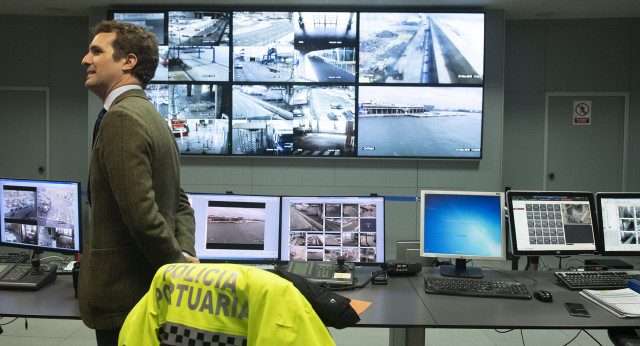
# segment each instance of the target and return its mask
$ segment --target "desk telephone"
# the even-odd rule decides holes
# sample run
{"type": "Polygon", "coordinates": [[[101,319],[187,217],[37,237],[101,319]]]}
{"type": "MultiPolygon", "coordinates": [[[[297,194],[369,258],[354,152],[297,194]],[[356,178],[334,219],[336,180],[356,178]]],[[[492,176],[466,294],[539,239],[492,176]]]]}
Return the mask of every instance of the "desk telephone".
{"type": "Polygon", "coordinates": [[[344,259],[339,259],[338,263],[324,262],[290,261],[287,267],[287,271],[291,272],[305,278],[311,282],[320,283],[325,283],[333,285],[341,285],[350,286],[354,284],[354,274],[353,274],[355,267],[353,263],[344,263],[344,259]]]}
{"type": "Polygon", "coordinates": [[[36,290],[56,280],[57,274],[57,265],[43,265],[37,268],[33,267],[31,263],[0,263],[0,289],[36,290]]]}

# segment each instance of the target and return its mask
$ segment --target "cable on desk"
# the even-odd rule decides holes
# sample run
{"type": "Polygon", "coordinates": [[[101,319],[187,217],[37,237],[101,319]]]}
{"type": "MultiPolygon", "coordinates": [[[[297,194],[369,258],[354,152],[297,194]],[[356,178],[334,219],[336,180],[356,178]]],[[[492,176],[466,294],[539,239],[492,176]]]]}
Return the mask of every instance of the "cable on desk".
{"type": "MultiPolygon", "coordinates": [[[[1,326],[2,326],[8,325],[16,321],[19,317],[15,317],[14,319],[8,322],[4,323],[0,323],[0,334],[2,334],[4,332],[1,326]]],[[[25,330],[29,329],[28,328],[28,323],[26,317],[25,319],[25,330]]],[[[0,321],[2,318],[4,317],[0,317],[0,321]]]]}
{"type": "Polygon", "coordinates": [[[602,346],[602,344],[592,335],[586,330],[585,329],[581,329],[570,341],[563,345],[564,346],[566,346],[573,342],[580,334],[580,333],[584,331],[584,332],[592,338],[598,345],[602,346]]]}
{"type": "Polygon", "coordinates": [[[582,264],[581,265],[577,265],[577,267],[583,267],[585,266],[585,262],[575,258],[567,261],[565,265],[566,265],[565,270],[572,270],[569,268],[576,267],[576,265],[569,266],[569,263],[573,261],[577,261],[582,264]]]}
{"type": "Polygon", "coordinates": [[[539,260],[542,265],[542,266],[539,267],[539,270],[548,270],[551,268],[545,264],[544,263],[542,257],[540,257],[539,260]]]}
{"type": "Polygon", "coordinates": [[[484,268],[493,270],[505,276],[515,282],[519,282],[519,281],[515,279],[506,273],[505,273],[500,269],[494,267],[482,266],[478,267],[480,268],[484,268]]]}
{"type": "MultiPolygon", "coordinates": [[[[513,331],[516,329],[510,329],[505,331],[501,331],[497,329],[494,329],[494,331],[495,331],[502,334],[508,333],[513,331]]],[[[521,329],[519,329],[521,336],[521,338],[523,346],[525,346],[525,343],[523,334],[523,330],[521,329]]]]}
{"type": "Polygon", "coordinates": [[[599,342],[598,341],[594,336],[590,334],[587,330],[583,329],[583,331],[593,339],[598,345],[602,346],[603,345],[599,342]]]}

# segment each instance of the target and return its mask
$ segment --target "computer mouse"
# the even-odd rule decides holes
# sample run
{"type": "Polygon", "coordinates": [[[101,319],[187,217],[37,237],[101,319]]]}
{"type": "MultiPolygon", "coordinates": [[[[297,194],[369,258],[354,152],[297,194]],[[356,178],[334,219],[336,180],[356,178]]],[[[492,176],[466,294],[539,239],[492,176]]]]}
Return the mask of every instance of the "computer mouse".
{"type": "Polygon", "coordinates": [[[552,302],[553,300],[553,298],[551,292],[544,290],[536,290],[534,293],[534,297],[538,300],[544,302],[552,302]]]}

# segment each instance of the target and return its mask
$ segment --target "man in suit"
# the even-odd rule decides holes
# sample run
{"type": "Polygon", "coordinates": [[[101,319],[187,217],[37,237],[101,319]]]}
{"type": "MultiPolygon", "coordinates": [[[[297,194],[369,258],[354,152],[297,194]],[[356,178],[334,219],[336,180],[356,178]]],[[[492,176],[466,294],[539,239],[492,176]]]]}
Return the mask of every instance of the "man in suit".
{"type": "Polygon", "coordinates": [[[128,313],[147,291],[157,269],[166,264],[180,262],[199,262],[195,257],[194,238],[195,223],[192,209],[180,184],[179,153],[176,141],[167,124],[148,99],[143,90],[154,75],[158,62],[158,41],[150,31],[132,24],[104,20],[93,28],[94,37],[82,62],[87,70],[86,87],[102,99],[106,112],[97,126],[91,155],[88,190],[91,207],[89,233],[84,245],[80,269],[78,296],[82,320],[89,327],[95,329],[98,345],[116,345],[119,331],[128,313]]]}

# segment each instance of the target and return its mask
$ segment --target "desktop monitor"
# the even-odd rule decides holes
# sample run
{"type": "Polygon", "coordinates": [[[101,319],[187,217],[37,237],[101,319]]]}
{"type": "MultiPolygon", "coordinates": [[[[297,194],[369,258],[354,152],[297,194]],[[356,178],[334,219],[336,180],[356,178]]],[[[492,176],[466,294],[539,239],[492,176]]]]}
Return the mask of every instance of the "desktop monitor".
{"type": "Polygon", "coordinates": [[[221,194],[186,193],[194,212],[196,226],[195,235],[195,244],[196,256],[203,262],[259,263],[278,263],[279,247],[280,196],[268,196],[221,194]]]}
{"type": "Polygon", "coordinates": [[[66,253],[79,253],[81,249],[81,215],[80,182],[15,179],[0,179],[0,184],[2,203],[0,203],[0,223],[1,227],[0,238],[0,245],[14,246],[34,250],[34,254],[50,251],[66,253]]]}
{"type": "Polygon", "coordinates": [[[504,193],[498,192],[442,191],[421,190],[420,226],[420,244],[423,257],[443,257],[455,259],[455,265],[440,265],[440,271],[441,275],[450,276],[479,278],[484,275],[478,267],[466,267],[466,261],[470,259],[495,260],[506,260],[506,234],[504,226],[504,193]]]}
{"type": "Polygon", "coordinates": [[[640,227],[640,193],[628,193],[619,192],[615,193],[596,193],[596,200],[598,216],[599,232],[598,237],[599,253],[603,255],[623,256],[634,255],[640,255],[640,241],[639,237],[640,227]]]}
{"type": "Polygon", "coordinates": [[[343,256],[346,262],[350,262],[360,265],[371,265],[383,263],[385,254],[384,223],[385,198],[378,196],[370,197],[282,197],[281,236],[281,260],[286,262],[290,260],[305,261],[337,261],[339,256],[343,256]]]}
{"type": "Polygon", "coordinates": [[[597,232],[594,198],[592,192],[581,192],[519,191],[511,190],[506,193],[513,252],[515,255],[537,256],[542,255],[562,255],[595,254],[597,249],[595,240],[597,232]]]}

